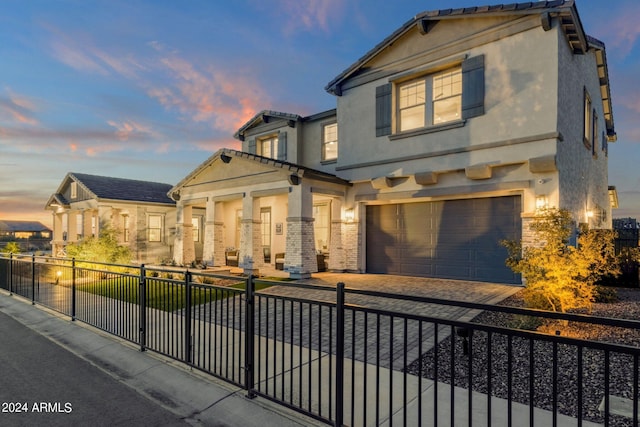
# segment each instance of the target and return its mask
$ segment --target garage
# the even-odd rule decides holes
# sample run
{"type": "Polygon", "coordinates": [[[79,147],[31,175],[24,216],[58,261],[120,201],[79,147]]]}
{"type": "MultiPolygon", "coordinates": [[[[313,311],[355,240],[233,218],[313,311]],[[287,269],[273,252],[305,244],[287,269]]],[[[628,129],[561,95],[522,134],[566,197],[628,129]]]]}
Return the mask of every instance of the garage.
{"type": "Polygon", "coordinates": [[[498,243],[502,239],[521,239],[521,196],[502,197],[379,205],[366,206],[366,272],[506,283],[520,283],[520,276],[516,275],[505,265],[506,249],[498,243]]]}

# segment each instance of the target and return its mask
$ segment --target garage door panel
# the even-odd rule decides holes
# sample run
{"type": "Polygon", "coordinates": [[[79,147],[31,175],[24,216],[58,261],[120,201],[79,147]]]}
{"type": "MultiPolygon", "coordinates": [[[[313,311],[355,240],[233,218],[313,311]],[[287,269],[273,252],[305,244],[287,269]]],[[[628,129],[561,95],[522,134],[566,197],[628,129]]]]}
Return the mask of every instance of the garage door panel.
{"type": "Polygon", "coordinates": [[[493,198],[383,205],[367,207],[367,271],[375,273],[385,273],[513,283],[520,283],[519,276],[513,274],[504,263],[507,255],[506,249],[498,243],[504,239],[519,239],[521,235],[521,200],[519,196],[493,198]]]}

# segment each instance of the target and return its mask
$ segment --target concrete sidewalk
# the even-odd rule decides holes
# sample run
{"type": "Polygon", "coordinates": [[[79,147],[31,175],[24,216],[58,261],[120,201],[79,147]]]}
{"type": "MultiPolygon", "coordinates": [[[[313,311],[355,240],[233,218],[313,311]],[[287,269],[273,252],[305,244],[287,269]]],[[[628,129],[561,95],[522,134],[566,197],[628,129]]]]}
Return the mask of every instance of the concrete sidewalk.
{"type": "Polygon", "coordinates": [[[40,306],[32,306],[29,301],[18,296],[10,296],[5,290],[0,290],[0,311],[80,357],[163,408],[168,410],[192,425],[213,426],[297,426],[320,425],[317,421],[263,399],[247,399],[245,391],[196,370],[191,370],[183,364],[152,352],[140,352],[137,346],[79,322],[72,322],[68,317],[40,306]]]}

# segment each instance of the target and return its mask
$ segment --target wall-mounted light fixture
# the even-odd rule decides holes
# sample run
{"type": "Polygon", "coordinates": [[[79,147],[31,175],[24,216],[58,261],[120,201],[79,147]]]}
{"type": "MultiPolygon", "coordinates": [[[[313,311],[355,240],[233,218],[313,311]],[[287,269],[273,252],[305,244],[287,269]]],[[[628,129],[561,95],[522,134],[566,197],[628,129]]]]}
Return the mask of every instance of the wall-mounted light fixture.
{"type": "Polygon", "coordinates": [[[345,220],[348,222],[353,222],[355,218],[355,213],[353,208],[350,208],[345,210],[345,220]]]}
{"type": "Polygon", "coordinates": [[[291,174],[288,179],[288,182],[292,185],[299,185],[301,180],[301,178],[300,176],[295,174],[291,174]]]}
{"type": "Polygon", "coordinates": [[[538,195],[540,196],[536,196],[536,211],[539,211],[548,208],[549,205],[547,196],[543,195],[538,195]]]}

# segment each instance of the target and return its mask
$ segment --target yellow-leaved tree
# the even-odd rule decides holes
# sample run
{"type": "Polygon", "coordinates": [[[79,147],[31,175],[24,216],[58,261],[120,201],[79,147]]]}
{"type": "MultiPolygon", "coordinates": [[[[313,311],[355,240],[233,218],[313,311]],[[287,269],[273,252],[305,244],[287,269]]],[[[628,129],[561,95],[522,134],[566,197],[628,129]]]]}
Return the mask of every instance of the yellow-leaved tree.
{"type": "Polygon", "coordinates": [[[615,232],[611,230],[591,229],[584,227],[578,230],[577,246],[570,245],[570,239],[574,232],[574,222],[569,211],[565,209],[550,208],[542,211],[535,217],[530,226],[534,236],[532,244],[522,247],[522,241],[502,241],[509,254],[506,263],[514,272],[522,274],[525,281],[524,299],[527,307],[563,312],[578,309],[590,309],[595,298],[596,284],[601,277],[610,275],[615,276],[620,274],[619,262],[615,254],[615,232]]]}

